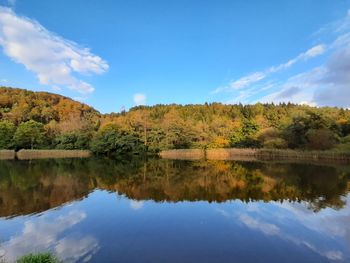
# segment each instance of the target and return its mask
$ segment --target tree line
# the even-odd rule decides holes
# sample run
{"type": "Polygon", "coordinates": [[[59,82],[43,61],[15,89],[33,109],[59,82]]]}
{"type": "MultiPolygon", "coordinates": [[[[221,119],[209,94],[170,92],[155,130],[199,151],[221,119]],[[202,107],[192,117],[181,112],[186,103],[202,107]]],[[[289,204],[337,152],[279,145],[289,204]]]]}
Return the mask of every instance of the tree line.
{"type": "Polygon", "coordinates": [[[290,149],[313,150],[327,150],[350,151],[350,110],[336,107],[313,107],[288,103],[277,104],[231,105],[226,105],[219,103],[206,103],[202,105],[172,105],[139,106],[119,113],[101,114],[92,107],[55,94],[0,87],[0,149],[89,149],[98,154],[137,154],[149,152],[155,153],[161,150],[187,148],[227,148],[231,147],[248,148],[290,149]]]}

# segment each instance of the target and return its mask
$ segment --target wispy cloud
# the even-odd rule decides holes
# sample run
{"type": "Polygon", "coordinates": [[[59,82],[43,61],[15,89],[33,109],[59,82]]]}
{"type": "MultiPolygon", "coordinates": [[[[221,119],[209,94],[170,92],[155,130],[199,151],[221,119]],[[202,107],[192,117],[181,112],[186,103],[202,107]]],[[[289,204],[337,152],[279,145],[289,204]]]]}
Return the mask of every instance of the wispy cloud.
{"type": "Polygon", "coordinates": [[[239,220],[243,223],[248,227],[255,230],[258,230],[268,235],[276,235],[280,234],[280,230],[278,226],[275,225],[270,223],[266,223],[258,220],[246,214],[243,214],[239,216],[239,220]]]}
{"type": "Polygon", "coordinates": [[[100,74],[108,70],[108,63],[98,56],[94,55],[88,48],[84,48],[73,42],[65,39],[49,31],[37,22],[26,17],[15,14],[10,8],[0,7],[0,46],[2,46],[5,54],[16,62],[22,64],[29,70],[35,73],[40,83],[44,85],[49,85],[57,87],[67,87],[81,93],[90,93],[95,90],[90,84],[77,78],[74,74],[100,74]]]}
{"type": "Polygon", "coordinates": [[[302,104],[325,106],[333,106],[350,107],[350,9],[344,18],[328,25],[318,31],[317,34],[325,34],[333,37],[333,41],[327,44],[319,44],[300,54],[293,59],[279,65],[270,67],[263,71],[247,75],[231,82],[226,86],[217,89],[212,93],[227,92],[232,92],[235,96],[226,103],[238,102],[249,103],[260,101],[261,102],[292,102],[302,104]],[[287,78],[282,78],[278,75],[273,74],[289,68],[299,62],[308,60],[326,53],[329,54],[322,63],[314,67],[287,78]]]}
{"type": "Polygon", "coordinates": [[[277,66],[274,66],[260,72],[256,72],[240,78],[236,80],[231,81],[227,86],[221,87],[213,91],[213,93],[217,93],[225,91],[237,90],[249,87],[249,86],[258,82],[266,78],[270,75],[286,69],[301,61],[304,61],[309,59],[323,54],[326,50],[326,45],[321,44],[311,48],[305,52],[301,53],[296,57],[288,61],[277,66]]]}
{"type": "Polygon", "coordinates": [[[260,99],[265,102],[275,102],[290,101],[296,103],[305,103],[313,105],[326,106],[324,105],[335,106],[350,107],[350,37],[343,35],[336,39],[332,45],[334,50],[329,59],[323,64],[310,70],[288,78],[283,84],[275,87],[278,90],[260,99]]]}
{"type": "MultiPolygon", "coordinates": [[[[349,257],[348,251],[338,244],[333,240],[344,240],[346,246],[350,236],[348,232],[349,203],[341,210],[334,213],[331,208],[327,208],[317,213],[315,213],[309,209],[310,203],[306,202],[297,203],[289,202],[271,202],[267,204],[255,202],[240,205],[238,201],[232,210],[232,207],[217,209],[220,214],[229,220],[234,220],[235,223],[240,223],[256,233],[261,233],[272,239],[278,239],[282,242],[289,242],[315,253],[330,260],[339,261],[346,261],[349,257]],[[285,227],[293,224],[293,228],[285,227]],[[335,224],[330,223],[335,222],[335,224]]],[[[349,201],[349,195],[346,200],[349,201]]]]}
{"type": "Polygon", "coordinates": [[[145,94],[140,93],[136,93],[135,95],[134,93],[133,100],[136,106],[137,105],[142,105],[146,104],[146,100],[147,98],[145,94]]]}

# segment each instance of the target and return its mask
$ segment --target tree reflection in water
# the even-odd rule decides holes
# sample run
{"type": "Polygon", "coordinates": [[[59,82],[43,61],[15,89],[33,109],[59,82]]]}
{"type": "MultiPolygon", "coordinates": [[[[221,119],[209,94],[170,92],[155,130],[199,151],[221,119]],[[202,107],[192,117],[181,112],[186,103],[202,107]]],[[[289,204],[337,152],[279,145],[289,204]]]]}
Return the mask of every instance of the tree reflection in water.
{"type": "Polygon", "coordinates": [[[349,188],[350,168],[333,166],[319,166],[308,164],[293,164],[221,161],[182,161],[153,159],[145,161],[139,159],[120,161],[108,159],[63,159],[61,160],[7,161],[0,161],[0,217],[9,217],[41,212],[84,197],[95,189],[114,191],[136,201],[151,200],[158,202],[198,201],[221,202],[238,199],[245,202],[254,201],[304,201],[309,204],[309,208],[315,211],[328,207],[339,209],[345,205],[343,196],[347,194],[349,188]]]}

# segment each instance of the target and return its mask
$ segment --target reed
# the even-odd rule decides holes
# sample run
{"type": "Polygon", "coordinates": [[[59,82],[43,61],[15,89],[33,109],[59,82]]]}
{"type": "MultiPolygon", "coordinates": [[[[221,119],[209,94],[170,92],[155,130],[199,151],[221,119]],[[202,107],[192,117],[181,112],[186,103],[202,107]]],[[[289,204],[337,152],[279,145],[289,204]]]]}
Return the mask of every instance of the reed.
{"type": "Polygon", "coordinates": [[[277,150],[263,149],[259,149],[257,157],[263,160],[287,159],[304,160],[327,161],[333,161],[350,162],[350,152],[344,152],[328,150],[326,151],[308,151],[286,150],[277,150]]]}
{"type": "Polygon", "coordinates": [[[174,149],[176,150],[171,150],[161,151],[160,154],[161,157],[167,159],[184,159],[193,160],[204,159],[205,157],[205,150],[199,149],[174,149]]]}
{"type": "Polygon", "coordinates": [[[8,160],[15,159],[15,151],[13,150],[0,150],[0,160],[8,160]]]}
{"type": "Polygon", "coordinates": [[[350,162],[350,152],[330,151],[312,151],[290,150],[264,149],[250,149],[230,148],[225,149],[214,149],[202,150],[194,149],[161,151],[160,155],[162,158],[173,159],[197,159],[220,160],[240,160],[244,161],[263,160],[297,160],[304,161],[302,160],[313,161],[329,161],[350,162]]]}
{"type": "Polygon", "coordinates": [[[86,158],[91,156],[91,152],[87,150],[25,150],[23,149],[16,153],[17,158],[20,160],[37,159],[58,158],[86,158]]]}

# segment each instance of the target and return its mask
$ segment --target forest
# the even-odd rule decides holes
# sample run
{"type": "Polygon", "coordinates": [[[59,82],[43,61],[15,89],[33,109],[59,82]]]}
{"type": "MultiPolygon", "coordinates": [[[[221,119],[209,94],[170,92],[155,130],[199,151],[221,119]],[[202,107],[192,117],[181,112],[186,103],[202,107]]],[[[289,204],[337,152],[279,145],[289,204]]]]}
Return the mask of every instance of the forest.
{"type": "Polygon", "coordinates": [[[289,103],[275,104],[264,104],[258,103],[253,105],[210,103],[206,103],[202,105],[182,105],[174,104],[168,105],[138,106],[119,113],[102,114],[88,105],[78,102],[66,97],[46,92],[37,92],[0,86],[0,149],[88,149],[97,154],[106,155],[156,153],[162,150],[174,149],[249,148],[287,149],[310,150],[331,150],[345,152],[350,152],[350,109],[331,107],[314,107],[289,103]]]}

